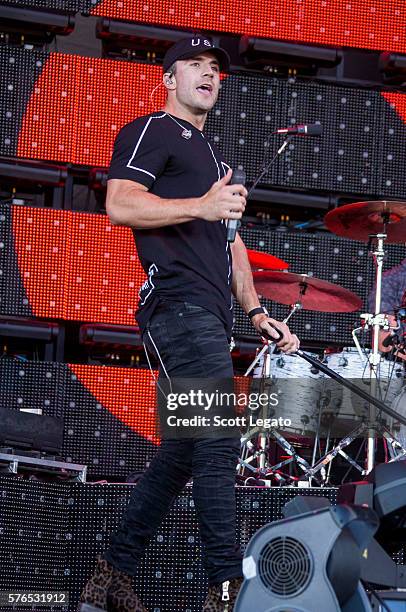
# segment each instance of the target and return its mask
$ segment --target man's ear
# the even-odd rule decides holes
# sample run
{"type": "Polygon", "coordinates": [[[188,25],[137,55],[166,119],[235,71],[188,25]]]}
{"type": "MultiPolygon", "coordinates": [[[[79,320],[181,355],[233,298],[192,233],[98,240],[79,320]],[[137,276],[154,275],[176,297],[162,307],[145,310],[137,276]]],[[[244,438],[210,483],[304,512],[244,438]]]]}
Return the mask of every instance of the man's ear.
{"type": "Polygon", "coordinates": [[[170,90],[172,90],[176,88],[176,80],[174,74],[170,72],[168,72],[163,74],[163,82],[166,88],[170,90]]]}

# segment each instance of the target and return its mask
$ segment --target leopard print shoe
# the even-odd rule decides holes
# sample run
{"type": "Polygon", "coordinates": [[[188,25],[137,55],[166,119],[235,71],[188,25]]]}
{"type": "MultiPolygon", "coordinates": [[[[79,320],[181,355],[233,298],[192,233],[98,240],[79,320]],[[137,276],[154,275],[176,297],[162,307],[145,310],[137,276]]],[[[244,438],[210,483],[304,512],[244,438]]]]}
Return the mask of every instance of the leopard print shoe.
{"type": "Polygon", "coordinates": [[[132,580],[130,576],[122,574],[121,580],[113,583],[111,587],[109,588],[107,597],[108,611],[111,612],[148,612],[147,608],[146,608],[133,590],[132,585],[132,580]]]}
{"type": "Polygon", "coordinates": [[[118,570],[111,565],[103,558],[99,556],[95,572],[86,584],[80,598],[77,612],[148,612],[133,590],[132,585],[132,578],[128,575],[118,570]]]}
{"type": "Polygon", "coordinates": [[[202,612],[233,612],[238,593],[243,581],[243,577],[237,578],[215,585],[210,586],[206,599],[203,605],[202,612]]]}

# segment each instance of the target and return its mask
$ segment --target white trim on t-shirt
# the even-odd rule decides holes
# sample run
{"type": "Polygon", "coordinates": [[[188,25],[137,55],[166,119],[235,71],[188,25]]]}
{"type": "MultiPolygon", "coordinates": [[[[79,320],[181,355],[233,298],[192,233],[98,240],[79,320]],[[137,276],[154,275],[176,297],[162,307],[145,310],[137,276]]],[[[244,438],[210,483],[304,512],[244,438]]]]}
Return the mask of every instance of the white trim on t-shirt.
{"type": "Polygon", "coordinates": [[[156,176],[146,170],[132,165],[132,162],[137,152],[143,138],[150,124],[153,119],[160,119],[166,116],[166,113],[162,113],[164,114],[154,117],[150,117],[147,122],[140,136],[134,149],[131,157],[127,164],[127,167],[141,172],[145,173],[150,176],[156,181],[156,176]]]}

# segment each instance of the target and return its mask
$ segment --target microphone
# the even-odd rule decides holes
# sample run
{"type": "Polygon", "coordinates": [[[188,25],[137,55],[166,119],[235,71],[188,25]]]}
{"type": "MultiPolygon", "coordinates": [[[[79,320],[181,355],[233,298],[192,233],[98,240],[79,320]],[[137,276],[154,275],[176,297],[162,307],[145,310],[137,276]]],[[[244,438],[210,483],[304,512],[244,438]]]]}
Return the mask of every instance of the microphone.
{"type": "MultiPolygon", "coordinates": [[[[229,219],[227,222],[227,242],[234,242],[235,240],[237,231],[240,225],[240,221],[236,219],[229,219]]],[[[246,178],[246,173],[242,170],[238,169],[234,170],[229,185],[241,184],[245,186],[246,178]]]]}
{"type": "Polygon", "coordinates": [[[286,128],[281,128],[276,130],[273,134],[280,134],[308,136],[318,136],[322,134],[322,126],[319,124],[309,124],[305,125],[296,125],[286,128]]]}

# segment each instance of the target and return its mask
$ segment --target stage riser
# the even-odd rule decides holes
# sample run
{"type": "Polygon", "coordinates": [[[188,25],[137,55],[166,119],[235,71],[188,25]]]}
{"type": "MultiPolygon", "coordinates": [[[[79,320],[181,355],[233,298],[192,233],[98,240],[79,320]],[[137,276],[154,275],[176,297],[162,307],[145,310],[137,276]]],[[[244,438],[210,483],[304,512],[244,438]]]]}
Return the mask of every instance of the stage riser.
{"type": "MultiPolygon", "coordinates": [[[[61,484],[19,481],[14,478],[0,477],[0,523],[2,527],[0,538],[0,561],[3,569],[0,573],[0,590],[49,589],[50,584],[54,590],[70,590],[69,612],[74,612],[81,589],[93,567],[96,556],[108,546],[110,534],[117,528],[121,516],[136,485],[99,485],[61,484]]],[[[201,562],[200,540],[190,486],[186,487],[152,541],[135,580],[135,587],[151,612],[199,612],[207,589],[207,581],[201,562]]],[[[298,493],[298,489],[286,488],[263,489],[238,486],[237,491],[238,540],[244,549],[254,532],[267,523],[282,518],[281,512],[284,505],[298,493]]],[[[336,499],[336,489],[312,489],[299,492],[305,495],[324,495],[334,503],[336,499]]],[[[26,612],[27,608],[15,608],[20,612],[26,612]]]]}

